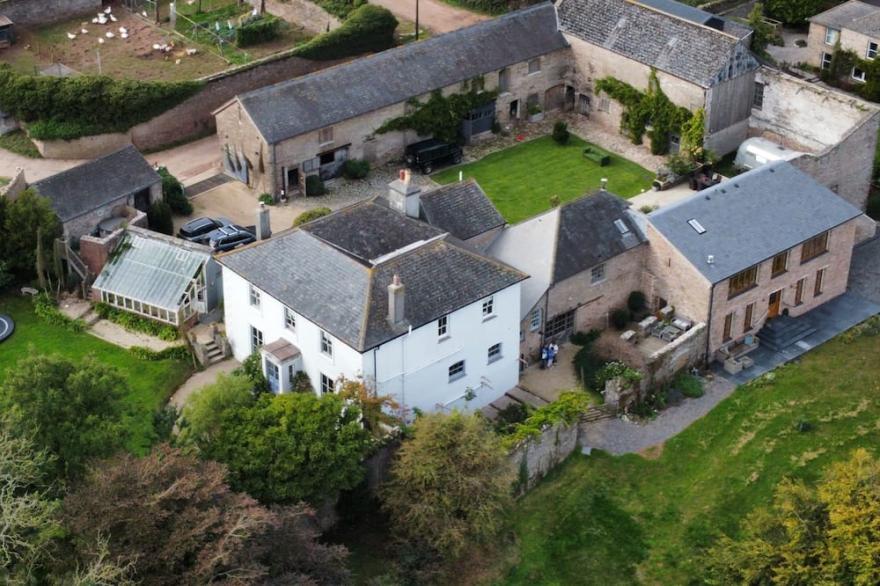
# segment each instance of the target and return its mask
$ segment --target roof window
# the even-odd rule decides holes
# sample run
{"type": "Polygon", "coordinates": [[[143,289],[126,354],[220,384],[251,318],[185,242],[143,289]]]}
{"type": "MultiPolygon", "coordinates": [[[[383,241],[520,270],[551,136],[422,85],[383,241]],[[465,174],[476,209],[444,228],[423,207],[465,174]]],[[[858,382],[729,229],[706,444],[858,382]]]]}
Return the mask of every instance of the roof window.
{"type": "Polygon", "coordinates": [[[699,234],[702,234],[706,232],[706,230],[697,219],[690,219],[686,222],[699,234]]]}

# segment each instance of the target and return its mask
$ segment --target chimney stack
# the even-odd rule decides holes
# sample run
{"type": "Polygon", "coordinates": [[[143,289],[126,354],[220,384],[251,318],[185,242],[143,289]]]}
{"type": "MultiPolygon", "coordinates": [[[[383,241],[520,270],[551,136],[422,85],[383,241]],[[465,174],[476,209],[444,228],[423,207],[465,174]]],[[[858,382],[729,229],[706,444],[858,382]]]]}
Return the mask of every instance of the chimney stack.
{"type": "Polygon", "coordinates": [[[270,219],[270,210],[262,201],[257,211],[256,226],[256,236],[257,240],[263,240],[267,239],[271,236],[270,219]]]}
{"type": "Polygon", "coordinates": [[[420,213],[420,189],[412,183],[411,173],[409,169],[400,169],[398,178],[389,184],[389,191],[388,198],[392,209],[413,218],[418,218],[420,213]]]}
{"type": "Polygon", "coordinates": [[[405,321],[405,287],[396,273],[388,287],[388,321],[394,327],[400,327],[405,321]]]}

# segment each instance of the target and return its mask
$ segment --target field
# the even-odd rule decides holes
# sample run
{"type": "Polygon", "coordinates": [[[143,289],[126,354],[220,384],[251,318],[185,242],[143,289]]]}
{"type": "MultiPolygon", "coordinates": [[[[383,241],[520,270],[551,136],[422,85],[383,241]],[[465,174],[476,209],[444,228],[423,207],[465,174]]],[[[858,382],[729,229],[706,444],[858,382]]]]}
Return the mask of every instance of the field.
{"type": "Polygon", "coordinates": [[[173,392],[190,374],[192,367],[190,363],[172,360],[158,361],[146,361],[135,358],[125,350],[85,333],[72,333],[64,329],[40,321],[35,315],[28,299],[9,296],[0,296],[0,313],[11,315],[16,322],[13,336],[0,344],[0,377],[19,360],[34,353],[57,354],[72,360],[78,360],[89,355],[120,370],[129,383],[131,392],[127,399],[132,413],[129,428],[133,434],[128,447],[136,453],[144,453],[153,442],[152,425],[153,413],[164,404],[173,392]]]}
{"type": "Polygon", "coordinates": [[[603,167],[584,158],[581,153],[588,143],[572,135],[567,146],[559,146],[548,136],[520,144],[491,154],[478,161],[444,170],[434,175],[433,179],[440,183],[450,183],[458,180],[459,172],[463,172],[465,178],[475,178],[509,224],[519,222],[550,208],[550,197],[557,196],[561,202],[569,201],[599,188],[601,178],[608,178],[608,190],[620,196],[629,198],[651,188],[654,174],[634,163],[612,153],[610,165],[603,167]]]}
{"type": "Polygon", "coordinates": [[[758,382],[742,387],[709,414],[647,458],[640,456],[613,457],[599,453],[586,458],[577,454],[519,503],[512,516],[516,544],[500,558],[510,560],[499,574],[498,584],[634,584],[685,584],[702,576],[701,552],[720,532],[735,533],[741,518],[757,506],[769,503],[773,488],[784,475],[814,481],[826,465],[846,458],[855,447],[876,447],[880,438],[880,337],[862,337],[846,344],[846,333],[804,357],[802,361],[776,370],[769,382],[758,382]],[[810,431],[798,431],[800,422],[812,424],[810,431]]]}

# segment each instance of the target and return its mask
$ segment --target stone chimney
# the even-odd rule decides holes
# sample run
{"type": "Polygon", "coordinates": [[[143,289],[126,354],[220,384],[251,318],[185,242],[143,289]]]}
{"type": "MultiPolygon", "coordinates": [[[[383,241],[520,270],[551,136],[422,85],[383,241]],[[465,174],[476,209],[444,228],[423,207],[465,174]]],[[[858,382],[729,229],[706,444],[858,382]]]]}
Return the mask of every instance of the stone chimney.
{"type": "Polygon", "coordinates": [[[388,287],[388,321],[394,327],[400,327],[405,321],[405,287],[396,273],[388,287]]]}
{"type": "Polygon", "coordinates": [[[388,197],[390,204],[393,209],[410,217],[418,218],[420,210],[420,189],[413,184],[410,170],[404,169],[399,171],[399,178],[393,181],[389,185],[389,192],[388,197]]]}
{"type": "Polygon", "coordinates": [[[256,224],[256,236],[257,240],[263,240],[267,239],[271,236],[270,219],[270,210],[262,201],[257,211],[256,224]]]}

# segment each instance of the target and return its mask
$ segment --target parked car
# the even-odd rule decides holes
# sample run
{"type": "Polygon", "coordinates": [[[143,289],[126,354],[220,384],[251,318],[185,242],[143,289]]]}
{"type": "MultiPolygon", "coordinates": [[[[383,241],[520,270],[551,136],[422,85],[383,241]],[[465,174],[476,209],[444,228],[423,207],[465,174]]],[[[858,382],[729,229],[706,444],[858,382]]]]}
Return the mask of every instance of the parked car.
{"type": "Polygon", "coordinates": [[[192,220],[183,225],[178,232],[178,237],[192,242],[205,243],[211,233],[222,227],[231,225],[231,221],[222,218],[218,219],[214,219],[206,217],[201,217],[192,220]]]}
{"type": "Polygon", "coordinates": [[[424,174],[429,174],[437,168],[444,165],[461,163],[462,157],[462,149],[459,145],[447,143],[438,139],[428,139],[407,146],[405,150],[405,159],[408,167],[418,169],[424,174]]]}
{"type": "Polygon", "coordinates": [[[211,232],[208,238],[208,245],[216,252],[225,252],[257,241],[254,233],[247,230],[240,226],[234,225],[228,225],[211,232]]]}

